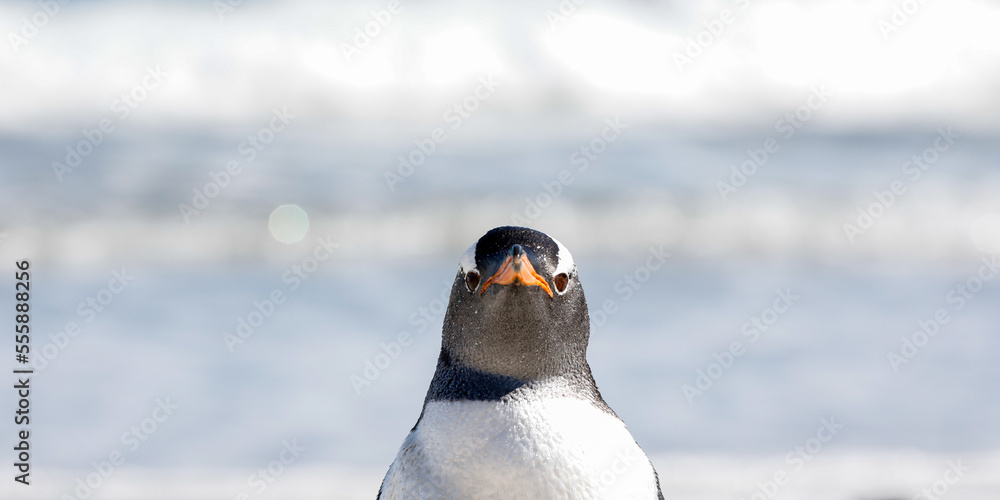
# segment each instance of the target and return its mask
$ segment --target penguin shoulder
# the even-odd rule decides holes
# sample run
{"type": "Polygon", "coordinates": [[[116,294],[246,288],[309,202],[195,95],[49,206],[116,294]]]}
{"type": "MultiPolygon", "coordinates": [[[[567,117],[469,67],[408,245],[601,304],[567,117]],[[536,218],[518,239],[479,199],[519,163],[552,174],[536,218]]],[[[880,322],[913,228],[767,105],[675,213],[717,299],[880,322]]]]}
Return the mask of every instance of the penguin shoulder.
{"type": "Polygon", "coordinates": [[[517,492],[519,496],[551,498],[657,498],[658,484],[651,464],[619,418],[587,398],[569,394],[563,384],[526,385],[498,401],[454,400],[428,401],[419,423],[407,438],[386,478],[387,491],[428,491],[448,496],[491,498],[517,492]]]}

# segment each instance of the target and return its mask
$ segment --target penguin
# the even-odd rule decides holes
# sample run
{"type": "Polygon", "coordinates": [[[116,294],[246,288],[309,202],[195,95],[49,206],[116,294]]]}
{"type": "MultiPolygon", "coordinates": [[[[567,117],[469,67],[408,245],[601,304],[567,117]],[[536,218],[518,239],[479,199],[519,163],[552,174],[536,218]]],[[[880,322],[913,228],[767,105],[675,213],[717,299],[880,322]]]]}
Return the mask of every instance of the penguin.
{"type": "Polygon", "coordinates": [[[379,489],[377,499],[604,499],[663,499],[656,470],[619,417],[601,397],[586,358],[589,335],[588,309],[573,256],[559,241],[531,228],[504,226],[488,231],[462,255],[443,323],[441,352],[418,420],[404,440],[379,489]]]}

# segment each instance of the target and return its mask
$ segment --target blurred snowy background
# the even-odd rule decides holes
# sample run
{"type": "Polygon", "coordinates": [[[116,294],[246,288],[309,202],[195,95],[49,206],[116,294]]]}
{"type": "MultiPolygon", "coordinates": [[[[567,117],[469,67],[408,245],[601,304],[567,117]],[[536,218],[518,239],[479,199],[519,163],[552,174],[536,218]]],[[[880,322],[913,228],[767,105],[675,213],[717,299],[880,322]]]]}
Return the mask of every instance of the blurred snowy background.
{"type": "MultiPolygon", "coordinates": [[[[442,298],[464,249],[493,226],[517,223],[547,231],[574,251],[592,312],[591,364],[601,390],[657,465],[667,498],[890,500],[917,498],[996,499],[1000,496],[1000,291],[995,276],[1000,243],[1000,3],[993,1],[852,0],[696,2],[662,1],[512,2],[116,1],[0,1],[0,255],[3,310],[12,311],[12,262],[25,256],[33,260],[33,486],[0,480],[0,497],[15,499],[371,498],[417,415],[439,351],[442,298]],[[651,248],[672,257],[650,260],[651,248]]],[[[0,431],[8,459],[15,426],[4,416],[0,431]]],[[[2,412],[13,411],[13,391],[7,388],[2,412]]]]}

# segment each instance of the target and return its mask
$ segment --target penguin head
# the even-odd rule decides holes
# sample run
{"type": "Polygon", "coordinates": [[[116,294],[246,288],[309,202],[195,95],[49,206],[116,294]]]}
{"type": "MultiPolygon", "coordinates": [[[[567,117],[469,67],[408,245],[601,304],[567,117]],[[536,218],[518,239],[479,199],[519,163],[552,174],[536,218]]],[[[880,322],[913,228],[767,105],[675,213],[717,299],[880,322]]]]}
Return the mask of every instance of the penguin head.
{"type": "Polygon", "coordinates": [[[542,232],[522,227],[499,227],[489,231],[467,250],[460,261],[444,323],[442,348],[454,363],[485,372],[526,380],[538,379],[583,370],[586,366],[586,350],[589,337],[589,317],[584,295],[572,255],[562,244],[542,232]]]}

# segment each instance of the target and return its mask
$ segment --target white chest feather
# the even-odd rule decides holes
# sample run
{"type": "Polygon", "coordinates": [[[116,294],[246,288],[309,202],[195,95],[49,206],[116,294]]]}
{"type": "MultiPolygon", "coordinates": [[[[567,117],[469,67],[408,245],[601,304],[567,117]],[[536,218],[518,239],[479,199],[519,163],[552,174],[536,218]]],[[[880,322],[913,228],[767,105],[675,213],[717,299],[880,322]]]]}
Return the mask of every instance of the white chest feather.
{"type": "Polygon", "coordinates": [[[529,498],[550,499],[632,498],[655,499],[657,488],[653,470],[647,458],[621,421],[580,399],[561,397],[506,402],[486,401],[442,401],[428,403],[419,426],[407,437],[385,480],[382,498],[529,498]]]}

